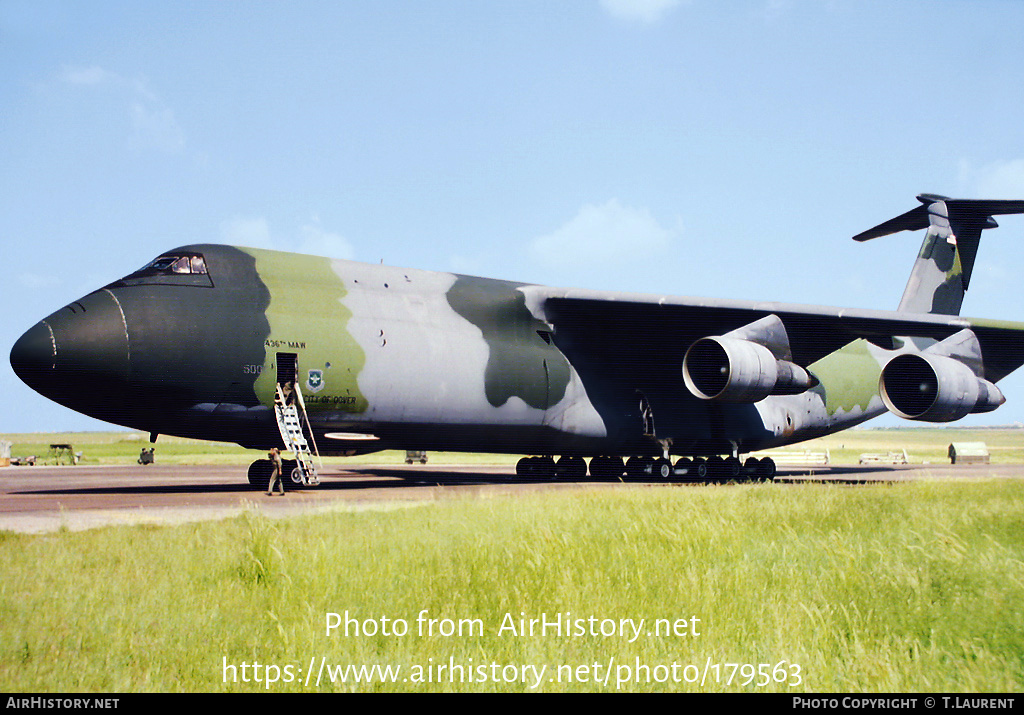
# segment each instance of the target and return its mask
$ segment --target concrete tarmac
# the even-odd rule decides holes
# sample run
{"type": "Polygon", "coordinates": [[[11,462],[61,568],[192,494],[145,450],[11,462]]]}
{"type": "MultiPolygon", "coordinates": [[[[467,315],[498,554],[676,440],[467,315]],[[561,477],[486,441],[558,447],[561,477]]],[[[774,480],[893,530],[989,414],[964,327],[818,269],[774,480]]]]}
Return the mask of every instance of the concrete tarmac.
{"type": "MultiPolygon", "coordinates": [[[[427,504],[442,498],[510,495],[535,490],[595,488],[623,489],[646,488],[688,488],[691,484],[635,483],[584,481],[522,481],[511,467],[400,465],[384,467],[364,466],[328,470],[317,487],[301,487],[289,484],[286,496],[269,496],[248,486],[245,466],[177,466],[156,464],[119,466],[12,467],[0,469],[0,530],[39,533],[61,529],[78,530],[117,524],[170,524],[230,517],[251,509],[272,517],[327,511],[384,510],[427,504]]],[[[793,484],[823,482],[846,484],[884,483],[930,479],[970,479],[1007,478],[1024,479],[1024,465],[973,465],[955,466],[945,465],[890,465],[780,468],[776,481],[793,484]]]]}

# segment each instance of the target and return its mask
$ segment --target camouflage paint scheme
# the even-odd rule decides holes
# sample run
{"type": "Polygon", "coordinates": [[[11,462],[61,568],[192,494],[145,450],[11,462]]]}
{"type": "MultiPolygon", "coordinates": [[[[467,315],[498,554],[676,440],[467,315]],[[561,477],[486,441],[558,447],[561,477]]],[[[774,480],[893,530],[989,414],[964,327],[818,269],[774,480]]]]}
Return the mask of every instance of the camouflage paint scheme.
{"type": "MultiPolygon", "coordinates": [[[[193,255],[193,272],[179,275],[148,267],[94,292],[40,321],[17,342],[10,357],[17,373],[33,388],[74,410],[148,432],[231,441],[260,450],[282,445],[272,410],[280,355],[297,355],[298,379],[320,454],[353,454],[387,448],[480,451],[549,455],[734,455],[796,442],[850,427],[887,411],[878,391],[881,370],[896,355],[926,349],[968,327],[977,347],[977,374],[994,383],[1024,362],[1024,324],[959,318],[958,314],[977,246],[964,245],[964,231],[945,213],[961,211],[961,204],[925,195],[921,207],[856,238],[862,240],[905,228],[929,227],[899,311],[892,312],[571,290],[222,245],[189,245],[165,253],[166,260],[193,255]],[[796,394],[775,394],[747,403],[699,399],[685,388],[681,367],[689,346],[702,337],[726,335],[767,316],[776,316],[785,328],[787,357],[807,370],[815,385],[796,394]]],[[[976,233],[994,224],[987,205],[976,233]]],[[[1018,203],[991,211],[1024,210],[1018,203]]]]}

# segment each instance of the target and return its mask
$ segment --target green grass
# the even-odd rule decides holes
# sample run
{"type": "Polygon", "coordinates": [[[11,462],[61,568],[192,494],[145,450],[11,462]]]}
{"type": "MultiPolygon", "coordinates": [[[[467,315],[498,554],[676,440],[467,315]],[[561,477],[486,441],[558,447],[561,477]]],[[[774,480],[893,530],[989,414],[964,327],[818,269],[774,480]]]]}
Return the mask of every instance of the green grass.
{"type": "MultiPolygon", "coordinates": [[[[733,487],[578,488],[492,499],[447,499],[415,509],[333,514],[270,521],[257,513],[227,521],[166,528],[118,527],[35,536],[3,534],[0,546],[0,689],[11,691],[259,691],[263,683],[223,682],[223,665],[248,663],[273,664],[304,680],[311,657],[335,664],[402,666],[400,681],[420,665],[547,665],[540,691],[613,691],[622,666],[648,665],[653,679],[670,671],[654,669],[704,663],[776,664],[799,665],[799,685],[771,683],[764,690],[804,692],[1020,691],[1024,682],[1024,503],[1016,479],[856,487],[764,484],[733,487]],[[498,634],[504,615],[537,617],[567,612],[582,619],[699,619],[699,636],[640,637],[633,644],[619,637],[498,634]],[[411,631],[405,636],[325,634],[326,613],[348,613],[359,621],[404,620],[411,631]],[[417,614],[425,610],[433,619],[480,620],[484,633],[424,636],[417,633],[417,614]],[[589,682],[547,682],[568,664],[589,682]],[[593,682],[613,662],[608,686],[593,682]]],[[[430,683],[321,684],[320,690],[527,691],[528,682],[436,682],[430,683]]],[[[628,682],[620,689],[633,691],[756,690],[738,669],[732,682],[684,683],[628,682]]],[[[271,690],[314,690],[300,682],[278,683],[271,690]]]]}
{"type": "Polygon", "coordinates": [[[948,448],[952,442],[984,442],[989,450],[992,464],[1024,464],[1024,429],[1016,428],[963,429],[923,427],[917,428],[883,429],[853,429],[783,448],[789,450],[829,451],[832,464],[857,464],[861,454],[884,454],[890,451],[906,450],[910,463],[949,463],[948,448]]]}
{"type": "MultiPolygon", "coordinates": [[[[28,433],[0,435],[0,439],[12,442],[11,454],[15,457],[37,456],[37,464],[57,464],[50,448],[51,444],[72,444],[74,451],[82,453],[81,465],[115,465],[136,463],[142,448],[151,446],[147,434],[136,432],[84,432],[80,433],[28,433]]],[[[156,461],[160,464],[228,464],[247,465],[256,459],[266,458],[266,452],[246,449],[234,444],[183,438],[161,435],[156,444],[156,461]]],[[[469,454],[429,452],[429,464],[467,464],[514,465],[519,455],[469,454]]],[[[323,459],[325,464],[342,466],[363,464],[386,465],[404,463],[405,451],[387,450],[362,457],[331,457],[323,459]]]]}

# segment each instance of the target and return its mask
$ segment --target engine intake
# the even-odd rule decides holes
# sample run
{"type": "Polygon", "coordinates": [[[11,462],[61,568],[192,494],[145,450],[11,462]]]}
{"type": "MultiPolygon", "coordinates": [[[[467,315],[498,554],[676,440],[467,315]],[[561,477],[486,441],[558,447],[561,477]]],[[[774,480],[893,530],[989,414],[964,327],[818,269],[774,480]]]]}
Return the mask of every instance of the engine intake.
{"type": "Polygon", "coordinates": [[[739,403],[753,403],[773,394],[798,394],[813,386],[816,381],[803,368],[789,361],[777,359],[768,347],[746,340],[719,336],[699,339],[692,344],[684,357],[682,369],[685,384],[690,392],[700,399],[739,403]]]}
{"type": "Polygon", "coordinates": [[[892,358],[882,371],[879,381],[879,392],[887,408],[895,414],[906,419],[936,422],[948,422],[957,420],[971,413],[992,411],[1005,402],[1005,398],[994,384],[977,376],[968,366],[955,359],[939,355],[907,353],[892,358]]]}

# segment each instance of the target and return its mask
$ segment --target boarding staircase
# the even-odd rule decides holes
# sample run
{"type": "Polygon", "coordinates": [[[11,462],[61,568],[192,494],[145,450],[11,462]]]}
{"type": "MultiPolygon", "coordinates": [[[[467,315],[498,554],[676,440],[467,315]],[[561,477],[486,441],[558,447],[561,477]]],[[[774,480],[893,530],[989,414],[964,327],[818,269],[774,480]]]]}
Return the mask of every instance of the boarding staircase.
{"type": "Polygon", "coordinates": [[[311,427],[309,431],[313,446],[311,451],[302,424],[303,419],[309,427],[308,419],[301,391],[295,383],[291,384],[290,395],[286,394],[284,386],[278,382],[276,389],[275,410],[278,427],[286,449],[294,453],[296,465],[290,476],[293,482],[305,485],[319,485],[318,473],[314,458],[320,463],[320,458],[311,427]]]}

